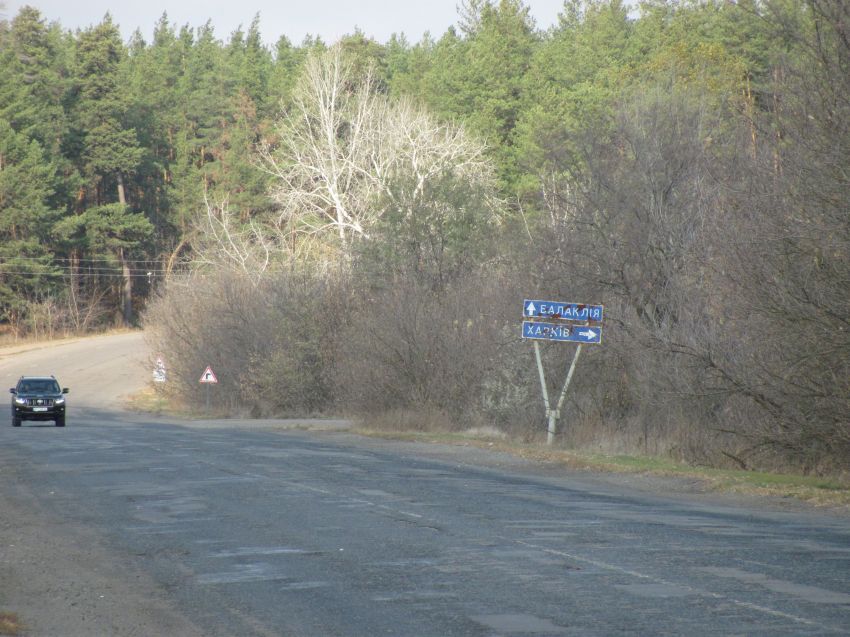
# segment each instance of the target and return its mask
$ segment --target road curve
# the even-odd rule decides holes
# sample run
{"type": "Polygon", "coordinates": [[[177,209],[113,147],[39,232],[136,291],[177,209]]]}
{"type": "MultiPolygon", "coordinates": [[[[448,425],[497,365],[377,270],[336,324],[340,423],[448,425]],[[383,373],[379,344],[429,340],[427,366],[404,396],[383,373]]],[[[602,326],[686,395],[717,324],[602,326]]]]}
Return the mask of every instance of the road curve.
{"type": "Polygon", "coordinates": [[[128,397],[144,388],[151,377],[153,367],[150,362],[142,331],[133,331],[83,338],[75,338],[52,342],[32,343],[0,348],[0,380],[5,390],[14,386],[21,375],[54,375],[63,387],[68,387],[72,390],[68,397],[69,409],[120,409],[128,397]]]}
{"type": "MultiPolygon", "coordinates": [[[[474,449],[370,440],[337,431],[263,431],[235,422],[213,428],[122,413],[116,403],[80,411],[65,430],[31,424],[20,429],[0,425],[0,506],[22,519],[23,527],[4,516],[0,526],[0,610],[17,612],[35,635],[435,635],[850,635],[850,525],[846,517],[800,507],[783,510],[768,502],[658,492],[585,473],[576,473],[474,449]],[[33,536],[57,553],[55,569],[33,557],[37,547],[23,548],[33,536]]],[[[91,376],[81,367],[75,374],[71,395],[86,396],[103,383],[104,368],[92,354],[91,376]]],[[[15,356],[0,357],[0,376],[14,365],[15,356]]],[[[125,360],[147,358],[139,348],[125,360]]]]}

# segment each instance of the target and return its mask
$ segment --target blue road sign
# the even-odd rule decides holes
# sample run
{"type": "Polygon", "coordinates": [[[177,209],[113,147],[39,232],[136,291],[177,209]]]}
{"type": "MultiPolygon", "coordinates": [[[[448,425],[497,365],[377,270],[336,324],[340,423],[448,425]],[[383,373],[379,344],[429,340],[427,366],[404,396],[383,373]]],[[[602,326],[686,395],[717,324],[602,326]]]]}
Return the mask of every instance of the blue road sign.
{"type": "Polygon", "coordinates": [[[598,327],[586,326],[576,326],[564,324],[554,324],[531,321],[523,321],[522,334],[523,338],[593,344],[601,343],[602,330],[598,327]]]}
{"type": "Polygon", "coordinates": [[[523,300],[523,317],[550,319],[560,319],[569,321],[588,322],[603,322],[603,305],[589,305],[577,303],[539,300],[523,300]]]}

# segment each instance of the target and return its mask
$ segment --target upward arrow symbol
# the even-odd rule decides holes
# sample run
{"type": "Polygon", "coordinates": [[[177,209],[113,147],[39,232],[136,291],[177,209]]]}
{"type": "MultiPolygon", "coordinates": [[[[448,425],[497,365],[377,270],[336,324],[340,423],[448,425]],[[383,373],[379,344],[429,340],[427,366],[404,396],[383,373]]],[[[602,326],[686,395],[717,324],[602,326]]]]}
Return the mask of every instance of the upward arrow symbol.
{"type": "Polygon", "coordinates": [[[533,303],[534,302],[530,302],[526,308],[527,314],[529,316],[534,316],[536,311],[536,309],[533,303]]]}

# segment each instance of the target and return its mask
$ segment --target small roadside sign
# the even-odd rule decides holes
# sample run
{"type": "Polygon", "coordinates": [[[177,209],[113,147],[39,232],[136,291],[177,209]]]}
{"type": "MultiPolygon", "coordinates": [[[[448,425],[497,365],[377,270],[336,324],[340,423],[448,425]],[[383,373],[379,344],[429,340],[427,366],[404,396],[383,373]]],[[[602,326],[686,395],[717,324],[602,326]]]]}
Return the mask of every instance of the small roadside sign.
{"type": "Polygon", "coordinates": [[[218,380],[210,366],[207,366],[201,377],[199,381],[200,383],[217,384],[218,380]]]}
{"type": "Polygon", "coordinates": [[[167,374],[165,364],[163,358],[159,355],[156,360],[155,367],[153,371],[153,378],[154,382],[161,383],[166,382],[167,378],[167,374]]]}

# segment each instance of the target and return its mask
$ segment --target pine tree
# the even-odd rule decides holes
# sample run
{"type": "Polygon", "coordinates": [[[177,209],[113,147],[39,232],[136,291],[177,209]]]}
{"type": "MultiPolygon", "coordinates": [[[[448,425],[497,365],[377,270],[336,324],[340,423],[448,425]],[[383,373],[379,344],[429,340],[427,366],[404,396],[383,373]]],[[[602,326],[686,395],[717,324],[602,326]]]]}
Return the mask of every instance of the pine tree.
{"type": "Polygon", "coordinates": [[[66,121],[62,106],[66,84],[59,54],[60,35],[56,29],[47,27],[39,11],[26,5],[11,22],[10,27],[0,41],[0,118],[6,119],[16,132],[38,141],[40,146],[56,156],[65,133],[66,121]]]}
{"type": "Polygon", "coordinates": [[[408,96],[425,102],[425,78],[431,70],[434,62],[434,52],[436,44],[427,32],[419,42],[411,46],[403,35],[398,36],[394,34],[386,45],[387,75],[390,94],[396,97],[408,96]]]}
{"type": "Polygon", "coordinates": [[[429,104],[443,117],[464,119],[476,133],[483,135],[497,159],[503,192],[513,192],[518,176],[515,169],[514,148],[514,133],[523,103],[524,76],[527,72],[538,41],[533,21],[526,6],[519,0],[499,0],[498,3],[486,1],[471,3],[474,14],[466,18],[468,38],[461,38],[450,30],[439,42],[435,51],[436,59],[426,81],[430,95],[429,104]]]}
{"type": "MultiPolygon", "coordinates": [[[[269,91],[269,79],[271,74],[272,60],[271,54],[262,42],[261,34],[259,28],[259,14],[253,20],[247,32],[244,36],[240,30],[235,33],[228,48],[226,61],[228,76],[232,78],[233,87],[230,91],[234,97],[241,92],[247,95],[255,105],[258,113],[265,114],[267,110],[269,91]]],[[[241,97],[236,99],[241,102],[241,97]]]]}
{"type": "Polygon", "coordinates": [[[52,194],[51,184],[54,177],[54,166],[46,160],[38,140],[30,140],[23,134],[15,132],[6,120],[0,118],[0,320],[8,320],[16,327],[24,316],[26,300],[37,296],[51,280],[56,282],[50,249],[50,232],[59,213],[49,207],[48,202],[52,194]]]}
{"type": "Polygon", "coordinates": [[[128,73],[132,107],[127,120],[135,130],[140,144],[146,151],[134,178],[140,208],[145,210],[155,229],[156,259],[166,264],[173,248],[180,240],[180,223],[175,217],[174,190],[174,168],[177,157],[176,147],[183,117],[178,90],[181,81],[183,50],[174,26],[169,23],[167,14],[163,14],[155,26],[152,43],[147,45],[140,41],[138,47],[131,48],[128,73]]]}
{"type": "Polygon", "coordinates": [[[576,151],[585,130],[603,130],[601,122],[610,116],[613,101],[634,62],[631,46],[632,24],[628,16],[628,7],[620,0],[585,1],[572,0],[566,2],[557,27],[548,33],[535,55],[525,79],[523,108],[517,128],[517,161],[524,175],[518,194],[533,208],[559,208],[564,204],[558,200],[564,195],[560,179],[574,177],[583,169],[576,151]]]}
{"type": "Polygon", "coordinates": [[[17,330],[27,318],[28,301],[44,294],[49,286],[61,289],[61,279],[56,278],[52,252],[51,231],[60,214],[59,208],[64,200],[61,175],[63,164],[60,152],[66,121],[61,104],[65,89],[60,55],[61,39],[57,29],[46,27],[40,13],[31,7],[24,7],[11,22],[0,26],[0,320],[8,320],[17,330]]]}
{"type": "Polygon", "coordinates": [[[119,295],[120,316],[125,324],[132,323],[132,276],[127,246],[120,242],[101,241],[91,235],[105,228],[117,236],[136,236],[139,227],[153,228],[144,217],[133,213],[126,193],[126,178],[137,171],[143,155],[135,130],[126,125],[129,107],[128,93],[122,66],[126,55],[118,29],[107,13],[102,23],[80,33],[76,50],[74,122],[79,152],[77,160],[84,183],[84,195],[79,199],[89,247],[96,250],[108,248],[114,250],[105,254],[96,252],[95,256],[113,256],[120,264],[123,281],[119,295]]]}

